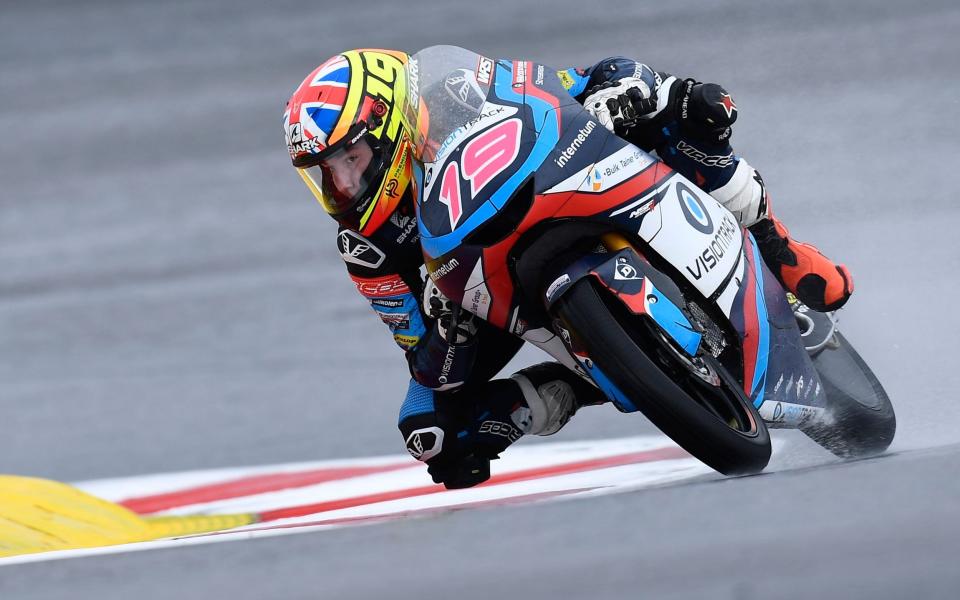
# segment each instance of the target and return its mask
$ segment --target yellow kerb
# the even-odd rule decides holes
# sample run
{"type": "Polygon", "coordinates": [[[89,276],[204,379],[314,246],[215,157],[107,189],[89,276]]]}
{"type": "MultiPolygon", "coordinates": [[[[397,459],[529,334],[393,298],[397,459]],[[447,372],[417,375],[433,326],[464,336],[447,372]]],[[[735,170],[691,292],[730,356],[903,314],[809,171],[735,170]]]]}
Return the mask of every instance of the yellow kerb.
{"type": "Polygon", "coordinates": [[[0,475],[0,557],[50,551],[104,546],[146,541],[229,529],[257,522],[254,514],[171,517],[143,517],[117,504],[95,497],[69,485],[54,481],[28,477],[0,475]]]}

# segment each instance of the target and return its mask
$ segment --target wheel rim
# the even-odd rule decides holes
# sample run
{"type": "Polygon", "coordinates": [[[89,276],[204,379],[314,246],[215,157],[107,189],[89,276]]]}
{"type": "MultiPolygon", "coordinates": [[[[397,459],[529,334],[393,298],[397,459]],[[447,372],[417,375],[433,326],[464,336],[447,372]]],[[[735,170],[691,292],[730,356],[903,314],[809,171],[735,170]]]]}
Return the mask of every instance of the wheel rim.
{"type": "MultiPolygon", "coordinates": [[[[746,435],[753,435],[757,433],[758,426],[752,412],[743,405],[750,400],[740,396],[738,386],[734,383],[726,381],[720,372],[721,367],[712,356],[696,356],[692,359],[676,347],[657,326],[643,318],[646,327],[658,343],[652,355],[664,370],[672,376],[677,385],[702,407],[732,429],[746,435]]],[[[644,340],[634,340],[642,345],[644,340]]]]}
{"type": "Polygon", "coordinates": [[[626,314],[624,305],[607,294],[600,293],[602,300],[612,312],[622,314],[621,323],[632,323],[637,326],[626,328],[630,336],[639,347],[645,349],[650,357],[655,360],[662,370],[671,376],[675,383],[696,402],[699,406],[732,429],[743,435],[753,436],[758,434],[759,426],[752,410],[753,406],[738,384],[711,355],[698,355],[692,359],[676,346],[650,318],[644,315],[626,314]]]}

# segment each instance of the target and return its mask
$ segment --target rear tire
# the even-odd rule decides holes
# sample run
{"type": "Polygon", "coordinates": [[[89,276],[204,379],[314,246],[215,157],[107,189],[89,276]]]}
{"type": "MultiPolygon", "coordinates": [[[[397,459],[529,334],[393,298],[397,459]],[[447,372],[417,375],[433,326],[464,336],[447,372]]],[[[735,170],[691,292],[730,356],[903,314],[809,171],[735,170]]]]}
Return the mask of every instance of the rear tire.
{"type": "Polygon", "coordinates": [[[631,314],[612,296],[596,289],[591,276],[577,282],[558,301],[554,308],[556,315],[597,366],[639,409],[651,422],[693,456],[724,475],[756,474],[767,465],[771,452],[770,438],[764,422],[740,386],[721,364],[708,354],[697,358],[700,372],[708,374],[713,383],[693,373],[697,367],[660,335],[659,328],[648,319],[631,314]]]}
{"type": "Polygon", "coordinates": [[[812,359],[819,374],[828,402],[827,422],[808,425],[801,428],[803,432],[821,446],[841,458],[857,458],[880,454],[888,448],[894,437],[896,429],[896,417],[888,396],[879,381],[860,356],[840,333],[835,332],[837,344],[834,348],[827,347],[812,359]]]}

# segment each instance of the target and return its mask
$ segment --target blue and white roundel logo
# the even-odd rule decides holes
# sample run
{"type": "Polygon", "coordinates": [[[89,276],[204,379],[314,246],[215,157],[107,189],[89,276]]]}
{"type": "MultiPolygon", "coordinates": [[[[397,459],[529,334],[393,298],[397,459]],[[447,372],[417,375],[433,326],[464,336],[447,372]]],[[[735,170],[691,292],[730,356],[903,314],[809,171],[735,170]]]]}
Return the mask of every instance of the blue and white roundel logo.
{"type": "Polygon", "coordinates": [[[685,185],[678,183],[676,187],[682,210],[686,219],[691,226],[697,230],[705,234],[711,234],[714,229],[712,219],[705,206],[701,200],[685,185]]]}

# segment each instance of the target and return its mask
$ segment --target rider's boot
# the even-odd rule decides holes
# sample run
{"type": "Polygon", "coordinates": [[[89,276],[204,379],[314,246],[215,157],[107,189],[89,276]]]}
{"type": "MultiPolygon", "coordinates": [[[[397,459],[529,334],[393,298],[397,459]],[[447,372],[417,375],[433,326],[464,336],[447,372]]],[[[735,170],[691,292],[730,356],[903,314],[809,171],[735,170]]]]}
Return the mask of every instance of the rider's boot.
{"type": "Polygon", "coordinates": [[[743,226],[747,226],[756,240],[759,251],[764,261],[787,291],[791,292],[805,305],[819,312],[835,311],[844,305],[854,290],[853,278],[845,265],[835,263],[821,253],[815,246],[794,240],[785,226],[772,213],[769,195],[759,174],[741,158],[733,175],[728,182],[710,193],[737,216],[743,226]]]}
{"type": "Polygon", "coordinates": [[[775,216],[771,215],[749,227],[757,242],[759,250],[764,260],[787,290],[793,293],[802,303],[819,312],[835,311],[844,305],[854,290],[853,278],[845,265],[834,263],[811,244],[799,242],[791,238],[787,229],[775,216]]]}
{"type": "Polygon", "coordinates": [[[525,368],[510,376],[519,386],[529,409],[529,419],[519,426],[525,429],[525,433],[544,436],[554,434],[563,427],[581,406],[599,404],[608,401],[600,390],[557,362],[546,362],[525,368]]]}

